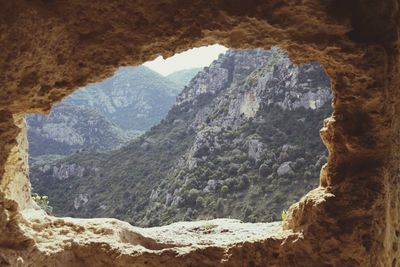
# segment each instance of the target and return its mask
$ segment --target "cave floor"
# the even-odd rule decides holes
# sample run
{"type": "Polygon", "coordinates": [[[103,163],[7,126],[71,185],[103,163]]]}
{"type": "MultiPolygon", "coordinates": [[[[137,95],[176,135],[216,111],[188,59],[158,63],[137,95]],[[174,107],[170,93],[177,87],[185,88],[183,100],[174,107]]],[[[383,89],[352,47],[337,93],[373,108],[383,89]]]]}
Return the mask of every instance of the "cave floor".
{"type": "Polygon", "coordinates": [[[147,228],[135,227],[126,222],[110,218],[80,219],[67,217],[59,218],[47,215],[41,210],[28,209],[22,212],[24,221],[22,225],[26,234],[31,236],[36,242],[37,248],[43,252],[52,252],[59,251],[72,246],[93,243],[104,243],[127,254],[154,251],[168,250],[172,249],[179,254],[184,254],[197,249],[207,247],[228,247],[247,242],[255,242],[271,238],[281,239],[291,235],[292,231],[282,230],[282,222],[262,223],[245,223],[235,219],[218,219],[188,222],[179,222],[164,226],[147,228]]]}

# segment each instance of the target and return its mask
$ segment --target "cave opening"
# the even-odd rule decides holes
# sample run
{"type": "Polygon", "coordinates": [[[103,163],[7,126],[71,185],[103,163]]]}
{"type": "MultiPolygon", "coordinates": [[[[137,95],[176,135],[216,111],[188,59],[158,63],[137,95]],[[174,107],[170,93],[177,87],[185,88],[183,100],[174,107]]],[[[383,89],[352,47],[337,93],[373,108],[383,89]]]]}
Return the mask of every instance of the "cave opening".
{"type": "Polygon", "coordinates": [[[62,217],[68,216],[82,218],[113,217],[144,227],[159,226],[181,221],[211,220],[218,218],[230,218],[248,222],[269,222],[285,220],[287,209],[309,191],[319,186],[319,173],[328,156],[318,133],[323,125],[323,120],[331,115],[331,92],[329,79],[320,64],[312,63],[297,65],[291,62],[287,54],[281,49],[229,49],[216,45],[199,48],[208,50],[204,52],[185,52],[167,60],[157,59],[137,67],[123,67],[118,69],[113,76],[99,83],[84,87],[69,96],[51,110],[49,115],[29,115],[27,119],[30,154],[30,176],[34,201],[48,213],[62,217]],[[212,57],[200,67],[188,68],[206,56],[212,57]],[[174,58],[174,63],[165,63],[174,58]]]}
{"type": "MultiPolygon", "coordinates": [[[[157,2],[141,1],[110,1],[98,3],[91,1],[14,1],[5,3],[0,24],[2,44],[0,54],[2,70],[0,77],[2,88],[0,102],[0,187],[0,262],[4,265],[16,266],[59,265],[112,266],[332,266],[395,266],[399,259],[398,194],[399,153],[398,128],[399,51],[398,47],[399,11],[397,1],[359,1],[353,4],[342,1],[308,1],[255,1],[251,3],[219,1],[198,1],[188,4],[178,1],[157,2]],[[329,151],[329,161],[321,170],[319,187],[311,191],[289,209],[287,221],[277,228],[277,235],[264,234],[250,239],[245,233],[228,242],[227,238],[239,232],[233,225],[219,230],[221,235],[196,235],[196,227],[184,228],[183,222],[170,227],[151,228],[137,228],[116,219],[82,219],[53,217],[36,210],[28,215],[32,202],[27,172],[26,131],[24,117],[26,113],[46,112],[58,101],[81,86],[104,79],[120,66],[138,65],[159,55],[168,55],[189,48],[216,42],[236,48],[270,47],[275,44],[288,51],[291,58],[299,64],[317,60],[323,65],[332,82],[334,114],[324,122],[321,136],[329,151]]],[[[241,227],[246,229],[257,228],[260,224],[244,223],[241,227]]]]}

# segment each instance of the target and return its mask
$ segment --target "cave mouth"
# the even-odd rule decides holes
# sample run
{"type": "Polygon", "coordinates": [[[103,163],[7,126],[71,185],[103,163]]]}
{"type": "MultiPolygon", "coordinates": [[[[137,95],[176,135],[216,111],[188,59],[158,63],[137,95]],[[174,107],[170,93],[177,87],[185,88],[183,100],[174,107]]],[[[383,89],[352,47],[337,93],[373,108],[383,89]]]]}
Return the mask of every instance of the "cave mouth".
{"type": "MultiPolygon", "coordinates": [[[[1,212],[0,259],[1,265],[20,266],[57,265],[116,266],[143,265],[150,266],[373,266],[396,266],[399,258],[398,242],[399,236],[398,148],[399,118],[398,114],[399,62],[399,14],[398,1],[311,1],[253,1],[249,4],[243,1],[198,1],[189,4],[182,1],[105,1],[98,3],[87,1],[10,1],[2,9],[4,15],[0,20],[2,71],[0,75],[2,90],[0,113],[0,174],[1,178],[0,207],[1,212]],[[135,237],[122,231],[122,227],[135,231],[146,231],[114,219],[90,220],[63,218],[42,215],[35,220],[26,220],[20,215],[32,202],[27,174],[26,130],[23,115],[30,112],[46,112],[55,103],[81,86],[104,79],[119,66],[137,65],[158,55],[169,55],[174,52],[216,41],[235,48],[263,47],[268,48],[275,44],[286,50],[296,63],[321,62],[332,80],[334,114],[325,123],[320,134],[330,153],[328,164],[321,168],[321,185],[289,208],[288,218],[282,229],[288,229],[289,234],[277,238],[264,235],[256,241],[247,242],[239,237],[234,244],[217,246],[208,240],[186,249],[170,249],[159,253],[128,245],[135,237]]],[[[148,248],[165,247],[148,244],[148,248]]]]}
{"type": "Polygon", "coordinates": [[[53,107],[49,115],[31,115],[27,117],[30,152],[30,176],[34,201],[47,212],[56,216],[84,218],[113,217],[144,227],[159,226],[181,221],[193,221],[226,218],[238,219],[245,222],[270,222],[284,220],[287,209],[308,192],[319,185],[319,173],[328,156],[319,134],[324,119],[332,115],[330,81],[319,62],[297,65],[292,63],[285,52],[277,48],[269,50],[258,49],[240,50],[231,49],[217,58],[209,66],[170,73],[158,73],[152,69],[157,67],[156,61],[133,67],[122,67],[111,77],[100,83],[85,87],[68,96],[63,102],[53,107]]]}

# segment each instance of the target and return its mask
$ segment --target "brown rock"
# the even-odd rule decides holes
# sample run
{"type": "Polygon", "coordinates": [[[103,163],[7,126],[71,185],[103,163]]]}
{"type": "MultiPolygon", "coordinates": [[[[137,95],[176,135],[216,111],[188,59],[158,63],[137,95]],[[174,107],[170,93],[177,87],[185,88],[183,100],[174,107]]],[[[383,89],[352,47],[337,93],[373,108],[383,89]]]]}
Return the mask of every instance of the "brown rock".
{"type": "Polygon", "coordinates": [[[400,237],[399,215],[400,194],[399,190],[400,130],[399,102],[400,74],[399,41],[399,0],[381,0],[359,1],[331,0],[324,1],[262,0],[241,1],[237,0],[204,0],[182,1],[175,0],[99,1],[57,0],[8,1],[2,0],[0,14],[0,265],[23,266],[200,266],[397,266],[400,259],[398,244],[400,237]],[[131,230],[128,235],[142,241],[134,244],[122,242],[133,238],[115,236],[128,226],[114,220],[93,223],[76,219],[60,220],[42,215],[36,218],[21,215],[21,210],[32,208],[26,162],[26,137],[23,115],[30,112],[47,113],[52,105],[79,87],[108,77],[119,66],[140,64],[159,55],[169,56],[189,48],[217,42],[235,48],[269,47],[276,45],[286,50],[294,61],[300,63],[319,60],[332,80],[334,113],[321,131],[321,135],[330,153],[328,164],[321,170],[321,187],[312,191],[290,209],[286,229],[263,239],[216,245],[205,240],[188,249],[177,246],[160,246],[131,230]]]}

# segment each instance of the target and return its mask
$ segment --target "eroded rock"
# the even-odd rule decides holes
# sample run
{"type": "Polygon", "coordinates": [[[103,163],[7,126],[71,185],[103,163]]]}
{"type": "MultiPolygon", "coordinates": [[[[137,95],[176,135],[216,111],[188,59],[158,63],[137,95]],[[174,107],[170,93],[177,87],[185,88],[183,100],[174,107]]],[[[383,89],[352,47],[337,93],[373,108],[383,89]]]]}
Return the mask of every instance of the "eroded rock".
{"type": "MultiPolygon", "coordinates": [[[[398,241],[399,169],[399,91],[400,85],[399,64],[399,0],[375,1],[251,1],[193,1],[189,3],[170,1],[30,1],[3,1],[0,19],[0,84],[2,89],[0,96],[0,261],[6,265],[102,266],[106,265],[125,266],[177,266],[396,266],[400,256],[396,245],[398,241]],[[184,49],[217,42],[230,47],[262,47],[267,49],[274,45],[286,50],[297,64],[317,60],[322,63],[332,82],[334,97],[333,104],[335,112],[322,129],[321,135],[330,153],[328,163],[321,171],[321,187],[309,193],[291,208],[285,227],[297,233],[270,238],[264,236],[260,239],[215,246],[206,241],[195,250],[184,248],[168,249],[140,236],[107,227],[107,222],[91,223],[76,218],[62,221],[42,215],[35,221],[21,219],[20,210],[31,205],[28,179],[26,179],[26,154],[24,143],[25,127],[21,121],[22,115],[31,112],[47,113],[52,105],[79,87],[108,77],[118,66],[139,64],[160,55],[169,56],[184,49]],[[138,250],[132,248],[129,240],[143,240],[149,244],[138,250]],[[64,224],[73,235],[65,233],[64,224]],[[127,242],[115,242],[116,238],[127,242]]],[[[317,105],[310,95],[303,103],[311,108],[317,105]]]]}

